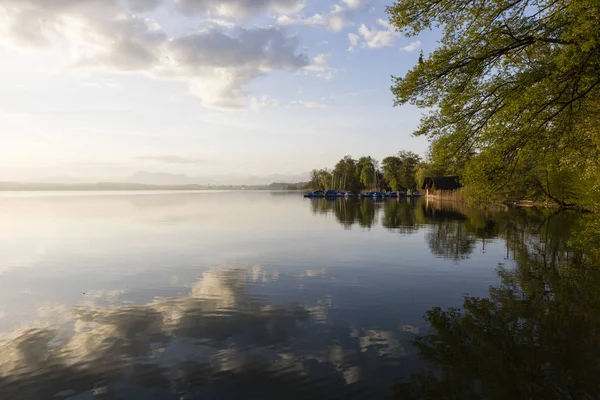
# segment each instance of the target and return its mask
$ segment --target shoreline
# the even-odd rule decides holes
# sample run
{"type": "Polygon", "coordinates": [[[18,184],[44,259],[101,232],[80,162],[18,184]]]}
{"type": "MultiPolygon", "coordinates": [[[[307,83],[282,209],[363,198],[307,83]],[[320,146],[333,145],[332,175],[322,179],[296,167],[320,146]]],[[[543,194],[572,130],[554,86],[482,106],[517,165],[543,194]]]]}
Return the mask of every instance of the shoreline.
{"type": "MultiPolygon", "coordinates": [[[[543,208],[563,210],[569,210],[585,212],[590,212],[590,211],[580,206],[574,205],[561,205],[555,202],[523,200],[509,200],[505,201],[494,201],[486,204],[486,203],[481,204],[482,206],[501,205],[508,207],[536,208],[543,208]]],[[[442,197],[429,195],[431,196],[424,196],[425,199],[434,201],[463,203],[469,205],[467,201],[462,198],[442,197]]]]}

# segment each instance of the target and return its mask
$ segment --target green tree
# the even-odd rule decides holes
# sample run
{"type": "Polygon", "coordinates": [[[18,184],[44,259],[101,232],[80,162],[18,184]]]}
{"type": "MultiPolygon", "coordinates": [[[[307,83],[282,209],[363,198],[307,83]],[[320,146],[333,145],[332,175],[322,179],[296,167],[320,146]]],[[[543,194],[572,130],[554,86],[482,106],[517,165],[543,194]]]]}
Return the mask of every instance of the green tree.
{"type": "Polygon", "coordinates": [[[357,161],[352,158],[352,157],[348,155],[343,158],[336,164],[334,168],[333,173],[338,183],[336,189],[341,190],[348,190],[356,192],[360,190],[361,188],[360,180],[356,177],[356,169],[357,161]]]}
{"type": "Polygon", "coordinates": [[[465,167],[475,154],[472,152],[461,151],[457,143],[454,143],[449,137],[439,136],[430,142],[429,156],[433,176],[445,176],[454,175],[463,176],[465,167]]]}
{"type": "Polygon", "coordinates": [[[356,170],[356,175],[363,189],[367,189],[376,187],[377,171],[377,161],[369,156],[364,156],[358,159],[356,170]]]}
{"type": "Polygon", "coordinates": [[[398,158],[400,159],[402,167],[399,183],[402,188],[407,189],[413,190],[417,189],[417,184],[416,177],[417,167],[422,161],[421,157],[415,153],[410,151],[399,151],[398,154],[398,158]]]}
{"type": "Polygon", "coordinates": [[[383,177],[386,183],[395,191],[401,189],[400,182],[402,180],[403,168],[402,160],[396,156],[391,156],[383,159],[382,163],[383,177]]]}
{"type": "Polygon", "coordinates": [[[315,168],[311,173],[310,187],[316,190],[326,190],[330,188],[333,180],[332,174],[329,170],[325,169],[321,169],[317,170],[315,168]]]}
{"type": "Polygon", "coordinates": [[[393,91],[396,105],[411,104],[432,110],[422,120],[416,133],[442,142],[458,161],[466,160],[467,167],[475,162],[465,180],[465,184],[502,192],[506,196],[523,189],[523,185],[540,181],[537,192],[558,202],[592,203],[600,197],[600,104],[600,42],[598,34],[600,23],[600,8],[596,0],[506,0],[486,1],[464,0],[398,0],[387,9],[392,24],[404,35],[413,36],[433,27],[441,27],[440,45],[430,54],[424,57],[403,77],[394,78],[393,91]],[[540,180],[546,173],[555,179],[540,180]],[[553,195],[563,191],[565,200],[553,195]],[[469,161],[470,155],[476,155],[476,161],[469,161]]]}

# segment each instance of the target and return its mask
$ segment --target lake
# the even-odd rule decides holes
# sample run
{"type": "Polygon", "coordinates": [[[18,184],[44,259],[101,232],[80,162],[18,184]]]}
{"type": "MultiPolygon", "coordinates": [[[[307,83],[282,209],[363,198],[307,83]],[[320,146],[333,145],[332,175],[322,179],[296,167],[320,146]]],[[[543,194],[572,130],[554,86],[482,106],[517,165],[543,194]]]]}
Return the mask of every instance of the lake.
{"type": "Polygon", "coordinates": [[[294,192],[212,192],[0,193],[0,399],[183,399],[516,398],[597,398],[600,393],[600,287],[597,222],[591,217],[545,209],[495,207],[483,210],[460,204],[408,199],[377,201],[366,199],[306,199],[294,192]]]}

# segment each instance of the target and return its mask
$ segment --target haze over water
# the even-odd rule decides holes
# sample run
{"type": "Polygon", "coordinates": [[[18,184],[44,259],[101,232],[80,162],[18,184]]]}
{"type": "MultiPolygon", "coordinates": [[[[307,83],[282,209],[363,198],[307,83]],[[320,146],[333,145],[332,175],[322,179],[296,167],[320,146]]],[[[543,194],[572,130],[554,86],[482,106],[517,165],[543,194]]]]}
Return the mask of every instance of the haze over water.
{"type": "Polygon", "coordinates": [[[425,314],[436,307],[463,307],[465,294],[485,298],[524,262],[523,255],[541,243],[561,242],[570,232],[575,216],[530,209],[481,211],[456,204],[442,204],[416,200],[308,200],[295,193],[265,192],[111,193],[3,193],[0,201],[0,398],[144,399],[341,398],[391,398],[398,383],[436,363],[412,345],[415,339],[433,332],[425,314]]]}

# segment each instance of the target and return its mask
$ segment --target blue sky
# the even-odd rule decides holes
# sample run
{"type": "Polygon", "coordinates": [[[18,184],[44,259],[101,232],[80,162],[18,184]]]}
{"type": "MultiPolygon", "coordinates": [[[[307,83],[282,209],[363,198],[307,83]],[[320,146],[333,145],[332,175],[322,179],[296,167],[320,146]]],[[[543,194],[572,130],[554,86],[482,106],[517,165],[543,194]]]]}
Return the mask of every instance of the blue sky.
{"type": "Polygon", "coordinates": [[[433,33],[414,38],[401,37],[386,24],[385,6],[391,1],[339,0],[7,0],[0,4],[0,170],[0,180],[38,179],[67,175],[82,180],[121,179],[138,170],[194,175],[242,177],[248,175],[288,174],[292,178],[319,167],[330,167],[343,155],[371,155],[379,159],[403,149],[425,154],[427,147],[426,139],[411,137],[422,111],[409,106],[394,108],[390,91],[391,75],[401,76],[416,63],[421,49],[427,54],[436,44],[433,33]]]}

